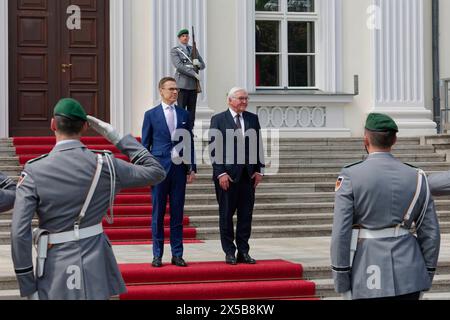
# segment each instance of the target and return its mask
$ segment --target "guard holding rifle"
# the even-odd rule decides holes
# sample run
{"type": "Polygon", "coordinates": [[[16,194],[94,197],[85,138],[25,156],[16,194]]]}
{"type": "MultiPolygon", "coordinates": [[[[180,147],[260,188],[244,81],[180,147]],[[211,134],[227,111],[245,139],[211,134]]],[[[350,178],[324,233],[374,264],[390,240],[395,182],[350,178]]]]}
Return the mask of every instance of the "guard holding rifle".
{"type": "Polygon", "coordinates": [[[194,32],[193,28],[193,47],[188,44],[190,39],[189,30],[184,29],[178,32],[179,45],[175,47],[171,50],[171,56],[172,62],[176,70],[175,77],[177,85],[180,90],[178,98],[178,106],[188,111],[190,115],[190,129],[193,130],[195,123],[197,98],[198,94],[202,92],[200,81],[200,76],[199,71],[204,70],[206,66],[197,49],[194,32]]]}
{"type": "Polygon", "coordinates": [[[113,215],[112,206],[115,196],[121,189],[148,186],[160,183],[165,177],[165,172],[157,160],[134,138],[130,135],[122,137],[111,125],[87,115],[82,106],[75,99],[62,99],[55,107],[51,127],[56,136],[56,145],[50,153],[28,162],[22,173],[18,183],[11,230],[12,256],[21,296],[31,299],[50,300],[104,300],[127,291],[118,266],[109,239],[103,232],[102,219],[111,207],[107,221],[113,224],[113,215]],[[130,163],[117,159],[109,151],[90,151],[80,140],[82,135],[87,131],[89,126],[102,135],[130,159],[130,163]],[[36,212],[40,226],[32,232],[32,219],[36,212]],[[33,269],[32,252],[33,241],[37,251],[36,265],[33,269]]]}

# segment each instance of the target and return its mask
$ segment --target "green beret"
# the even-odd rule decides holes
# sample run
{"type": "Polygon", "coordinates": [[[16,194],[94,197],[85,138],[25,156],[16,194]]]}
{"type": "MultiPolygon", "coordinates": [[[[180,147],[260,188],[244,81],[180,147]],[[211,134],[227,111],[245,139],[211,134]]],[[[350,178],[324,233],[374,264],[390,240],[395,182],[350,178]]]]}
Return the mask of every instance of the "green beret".
{"type": "Polygon", "coordinates": [[[68,98],[64,98],[59,101],[56,105],[54,109],[54,115],[57,116],[62,116],[68,118],[72,120],[82,120],[87,121],[87,115],[84,109],[78,101],[74,99],[68,98]]]}
{"type": "Polygon", "coordinates": [[[394,120],[390,117],[388,115],[376,113],[372,113],[368,115],[366,123],[365,128],[371,131],[380,132],[386,132],[390,131],[399,132],[398,127],[394,120]]]}
{"type": "Polygon", "coordinates": [[[189,35],[189,30],[187,29],[183,29],[179,31],[177,36],[180,37],[185,34],[189,35]]]}

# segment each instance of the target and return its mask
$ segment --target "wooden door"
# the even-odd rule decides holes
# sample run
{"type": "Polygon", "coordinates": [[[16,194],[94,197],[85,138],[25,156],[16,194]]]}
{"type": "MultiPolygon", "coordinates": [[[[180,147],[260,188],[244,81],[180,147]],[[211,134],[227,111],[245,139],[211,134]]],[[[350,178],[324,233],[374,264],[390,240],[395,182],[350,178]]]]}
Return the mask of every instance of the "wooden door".
{"type": "Polygon", "coordinates": [[[59,99],[65,97],[72,97],[80,101],[88,113],[109,121],[109,0],[9,0],[9,99],[9,115],[10,136],[52,135],[49,126],[54,106],[59,99]],[[67,21],[73,14],[66,11],[70,5],[77,5],[81,10],[81,29],[68,29],[67,21]]]}

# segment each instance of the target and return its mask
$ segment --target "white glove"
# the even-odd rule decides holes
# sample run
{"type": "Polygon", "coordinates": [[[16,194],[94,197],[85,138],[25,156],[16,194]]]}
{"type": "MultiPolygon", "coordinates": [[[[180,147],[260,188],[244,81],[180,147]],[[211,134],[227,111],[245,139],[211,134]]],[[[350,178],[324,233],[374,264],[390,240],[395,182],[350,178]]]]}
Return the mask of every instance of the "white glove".
{"type": "Polygon", "coordinates": [[[350,290],[346,292],[341,295],[344,301],[345,300],[352,300],[352,293],[350,290]]]}
{"type": "Polygon", "coordinates": [[[27,297],[28,300],[39,300],[39,296],[37,291],[32,294],[28,296],[27,297]]]}
{"type": "Polygon", "coordinates": [[[199,81],[201,80],[200,75],[196,73],[194,77],[199,81]]]}
{"type": "Polygon", "coordinates": [[[122,135],[118,133],[116,129],[110,124],[102,121],[96,118],[91,116],[87,116],[89,124],[93,129],[104,137],[113,144],[117,145],[123,137],[122,135]]]}
{"type": "Polygon", "coordinates": [[[194,59],[193,61],[193,65],[199,67],[201,66],[201,64],[199,60],[198,59],[194,59]]]}

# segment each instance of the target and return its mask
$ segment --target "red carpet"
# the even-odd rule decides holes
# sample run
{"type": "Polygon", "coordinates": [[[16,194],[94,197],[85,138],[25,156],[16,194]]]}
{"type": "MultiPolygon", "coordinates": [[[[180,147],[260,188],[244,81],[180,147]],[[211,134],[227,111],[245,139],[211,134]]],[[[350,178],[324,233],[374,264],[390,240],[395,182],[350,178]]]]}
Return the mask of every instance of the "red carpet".
{"type": "Polygon", "coordinates": [[[302,280],[303,269],[301,265],[279,260],[259,261],[254,265],[239,264],[235,266],[228,265],[223,262],[212,262],[192,263],[186,268],[181,268],[170,265],[165,265],[161,268],[152,268],[150,264],[123,265],[119,266],[127,286],[128,292],[119,297],[123,300],[208,300],[231,299],[315,299],[315,284],[311,282],[302,280]]]}
{"type": "MultiPolygon", "coordinates": [[[[150,187],[141,187],[143,188],[127,189],[122,191],[116,198],[114,204],[114,224],[110,225],[103,221],[105,232],[108,236],[114,245],[151,244],[152,235],[151,231],[152,201],[150,187]]],[[[19,161],[22,166],[28,161],[36,158],[43,154],[49,153],[53,148],[56,142],[55,137],[17,137],[13,139],[19,161]]],[[[83,137],[82,142],[91,149],[112,151],[117,158],[129,161],[128,157],[120,153],[118,149],[102,137],[83,137]]],[[[186,243],[198,243],[202,241],[196,240],[196,229],[189,226],[189,218],[185,217],[183,222],[184,230],[183,234],[186,243]]],[[[170,238],[169,226],[170,224],[170,217],[168,214],[170,210],[168,205],[164,223],[165,225],[165,237],[170,238]]]]}

